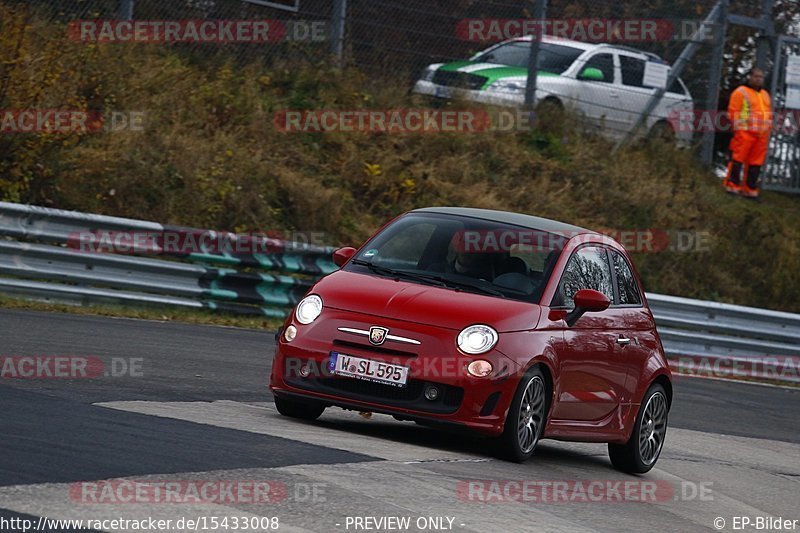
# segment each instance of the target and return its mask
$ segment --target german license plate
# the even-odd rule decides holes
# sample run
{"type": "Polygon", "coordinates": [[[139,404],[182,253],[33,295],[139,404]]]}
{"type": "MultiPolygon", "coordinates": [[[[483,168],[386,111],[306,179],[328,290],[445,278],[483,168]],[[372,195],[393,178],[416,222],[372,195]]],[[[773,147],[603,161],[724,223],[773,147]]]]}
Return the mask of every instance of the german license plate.
{"type": "Polygon", "coordinates": [[[454,92],[452,87],[436,86],[435,91],[435,97],[440,98],[448,99],[453,97],[454,92]]]}
{"type": "Polygon", "coordinates": [[[397,387],[405,387],[407,383],[409,368],[402,366],[356,357],[335,352],[331,352],[330,370],[337,375],[379,383],[397,387]]]}

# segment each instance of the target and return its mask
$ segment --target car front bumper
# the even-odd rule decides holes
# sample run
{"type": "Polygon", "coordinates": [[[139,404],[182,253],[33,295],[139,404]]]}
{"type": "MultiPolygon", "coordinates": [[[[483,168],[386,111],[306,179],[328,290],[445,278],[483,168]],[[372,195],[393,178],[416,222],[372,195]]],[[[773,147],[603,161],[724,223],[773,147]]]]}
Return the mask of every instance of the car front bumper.
{"type": "Polygon", "coordinates": [[[421,95],[444,99],[461,99],[478,103],[503,107],[520,107],[524,105],[525,99],[524,94],[501,93],[485,90],[476,90],[462,89],[454,87],[439,85],[429,81],[421,80],[415,84],[413,92],[421,95]]]}
{"type": "Polygon", "coordinates": [[[494,436],[502,432],[506,414],[519,379],[517,365],[496,350],[474,357],[461,354],[454,344],[457,332],[430,326],[374,317],[326,308],[323,318],[307,326],[294,324],[298,329],[298,336],[290,343],[279,335],[270,381],[270,389],[276,396],[314,401],[347,409],[391,414],[398,418],[460,426],[494,436]],[[402,388],[333,374],[329,367],[332,352],[409,367],[408,383],[402,388]],[[343,333],[340,327],[367,330],[377,322],[395,335],[419,340],[419,346],[387,342],[380,347],[371,345],[367,338],[343,333]],[[492,376],[477,378],[466,373],[469,363],[479,358],[490,361],[494,369],[492,376]],[[425,391],[434,387],[438,394],[433,400],[426,397],[425,391]]]}

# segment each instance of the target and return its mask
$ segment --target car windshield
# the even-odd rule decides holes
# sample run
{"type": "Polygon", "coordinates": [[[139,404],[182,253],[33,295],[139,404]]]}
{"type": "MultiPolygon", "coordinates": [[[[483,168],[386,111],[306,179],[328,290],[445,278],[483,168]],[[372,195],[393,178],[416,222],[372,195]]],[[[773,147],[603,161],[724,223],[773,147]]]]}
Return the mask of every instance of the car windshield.
{"type": "Polygon", "coordinates": [[[347,270],[468,292],[535,303],[539,303],[547,280],[569,235],[554,233],[470,217],[446,214],[412,213],[397,220],[371,239],[347,266],[347,270]]]}
{"type": "MultiPolygon", "coordinates": [[[[561,74],[566,71],[583,52],[582,49],[570,46],[547,43],[540,43],[539,60],[539,70],[556,74],[561,74]]],[[[514,41],[490,49],[474,58],[475,61],[505,65],[523,68],[527,68],[530,51],[530,42],[522,41],[514,41]]]]}

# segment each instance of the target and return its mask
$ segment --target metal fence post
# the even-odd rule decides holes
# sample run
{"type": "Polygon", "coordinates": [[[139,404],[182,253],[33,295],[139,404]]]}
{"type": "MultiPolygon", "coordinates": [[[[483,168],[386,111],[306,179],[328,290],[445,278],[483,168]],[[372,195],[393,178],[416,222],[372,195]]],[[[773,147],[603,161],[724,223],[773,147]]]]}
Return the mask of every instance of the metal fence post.
{"type": "Polygon", "coordinates": [[[347,0],[334,0],[333,5],[332,25],[330,37],[331,53],[334,57],[338,66],[342,66],[344,62],[344,46],[346,31],[347,7],[347,0]]]}
{"type": "MultiPolygon", "coordinates": [[[[709,83],[706,100],[707,111],[713,113],[717,111],[719,106],[719,96],[724,58],[724,51],[728,25],[728,16],[730,4],[730,0],[720,0],[720,10],[715,29],[712,59],[709,74],[709,83]]],[[[702,163],[709,166],[713,163],[716,132],[712,130],[703,133],[701,156],[702,163]]]]}
{"type": "Polygon", "coordinates": [[[532,111],[535,106],[535,98],[537,86],[538,70],[538,65],[540,42],[544,32],[544,20],[546,16],[547,4],[547,0],[535,0],[534,17],[539,23],[537,27],[536,34],[532,36],[528,67],[528,77],[525,95],[525,108],[532,111]]]}
{"type": "Polygon", "coordinates": [[[134,6],[135,0],[120,0],[119,9],[119,16],[121,20],[133,20],[134,16],[134,6]]]}
{"type": "Polygon", "coordinates": [[[755,66],[766,70],[768,67],[768,58],[770,51],[775,52],[773,48],[776,38],[776,34],[773,21],[774,0],[763,0],[762,5],[762,19],[767,25],[767,30],[761,32],[757,40],[757,49],[755,66]]]}

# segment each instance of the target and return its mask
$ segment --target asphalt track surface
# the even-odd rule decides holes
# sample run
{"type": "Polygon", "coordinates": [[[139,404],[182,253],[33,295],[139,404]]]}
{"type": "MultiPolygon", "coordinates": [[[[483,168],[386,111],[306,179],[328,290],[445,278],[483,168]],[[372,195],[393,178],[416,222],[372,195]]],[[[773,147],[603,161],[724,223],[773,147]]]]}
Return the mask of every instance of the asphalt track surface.
{"type": "Polygon", "coordinates": [[[542,441],[534,459],[521,466],[494,458],[486,439],[446,433],[377,415],[368,420],[354,413],[331,408],[314,424],[279,417],[266,386],[274,348],[273,333],[226,328],[0,309],[0,356],[89,356],[101,359],[106,369],[134,364],[136,371],[87,379],[0,379],[0,531],[76,531],[146,531],[131,520],[173,520],[169,527],[149,531],[271,531],[262,517],[277,518],[278,531],[737,531],[755,531],[758,518],[773,517],[760,531],[777,530],[774,518],[794,520],[794,531],[800,531],[800,390],[677,377],[666,445],[656,469],[642,477],[627,476],[611,469],[604,445],[542,441]],[[243,491],[233,498],[203,502],[154,498],[152,490],[127,503],[119,487],[154,487],[171,481],[182,487],[223,487],[235,483],[269,485],[270,494],[259,499],[243,491]],[[98,529],[84,529],[39,520],[40,516],[52,520],[80,519],[105,520],[98,529]],[[613,491],[624,481],[635,490],[656,490],[641,502],[613,491]],[[513,490],[522,481],[541,487],[557,481],[567,492],[513,490]],[[400,522],[372,522],[390,517],[409,520],[407,528],[400,522]],[[95,502],[97,486],[113,489],[95,502]],[[753,524],[747,527],[735,517],[747,517],[753,524]],[[206,520],[187,528],[186,519],[206,520]],[[99,486],[98,480],[116,480],[99,486]]]}

